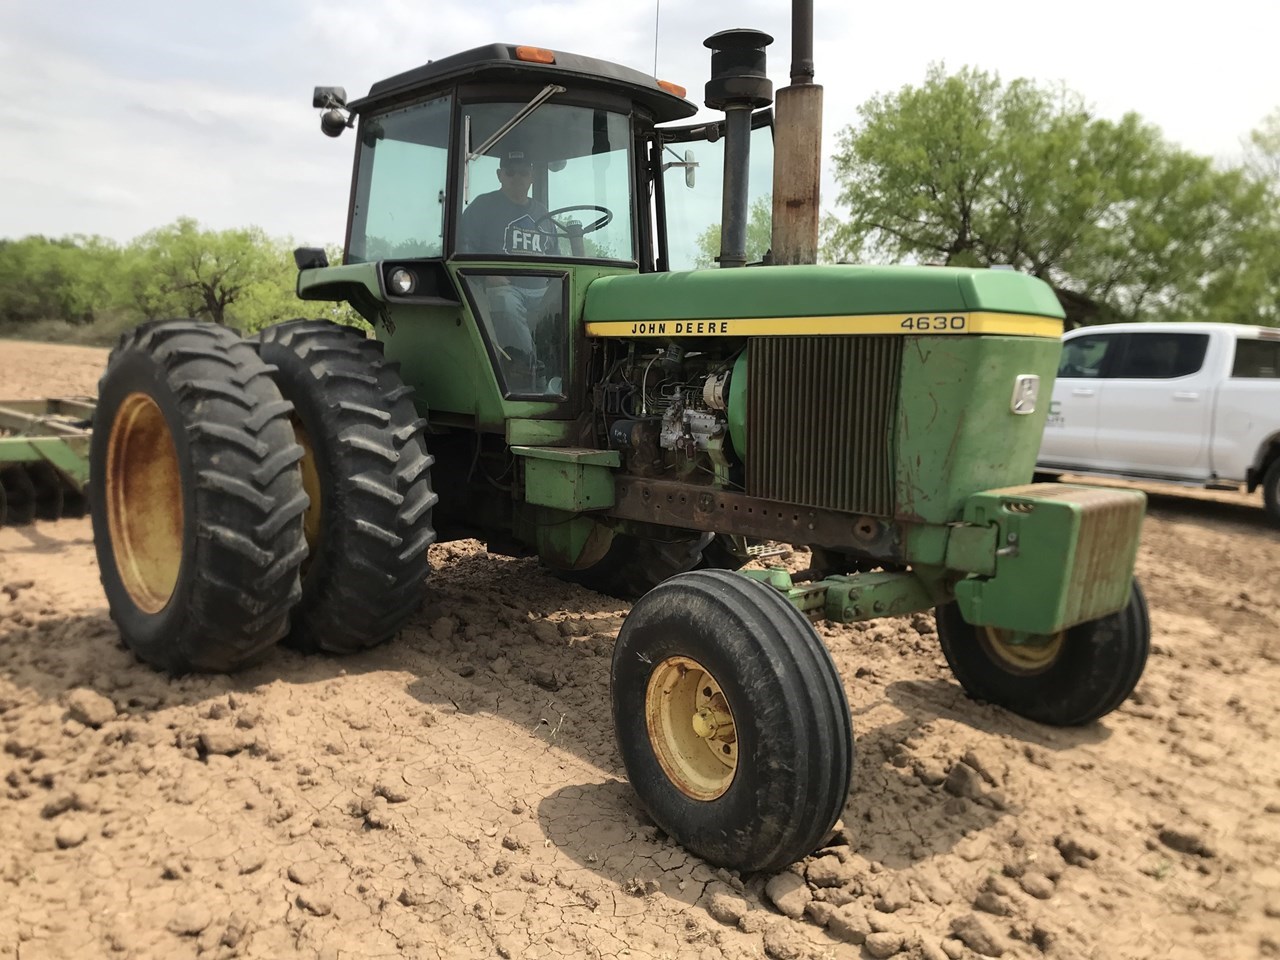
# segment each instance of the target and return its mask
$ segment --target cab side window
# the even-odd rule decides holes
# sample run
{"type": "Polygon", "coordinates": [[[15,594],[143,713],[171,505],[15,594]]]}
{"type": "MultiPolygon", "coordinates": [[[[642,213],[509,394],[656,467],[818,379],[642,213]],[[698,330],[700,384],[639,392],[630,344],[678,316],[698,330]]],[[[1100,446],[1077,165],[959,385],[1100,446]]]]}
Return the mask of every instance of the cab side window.
{"type": "Polygon", "coordinates": [[[1118,353],[1122,337],[1118,334],[1095,334],[1081,336],[1068,340],[1064,344],[1057,376],[1061,378],[1077,378],[1092,379],[1108,376],[1107,370],[1112,365],[1118,353]]]}
{"type": "Polygon", "coordinates": [[[1262,340],[1238,339],[1236,343],[1236,351],[1231,377],[1238,378],[1280,379],[1280,342],[1262,340]]]}
{"type": "Polygon", "coordinates": [[[1115,366],[1107,375],[1113,379],[1174,379],[1189,376],[1199,371],[1203,365],[1209,341],[1209,334],[1163,332],[1124,334],[1124,349],[1115,366]]]}

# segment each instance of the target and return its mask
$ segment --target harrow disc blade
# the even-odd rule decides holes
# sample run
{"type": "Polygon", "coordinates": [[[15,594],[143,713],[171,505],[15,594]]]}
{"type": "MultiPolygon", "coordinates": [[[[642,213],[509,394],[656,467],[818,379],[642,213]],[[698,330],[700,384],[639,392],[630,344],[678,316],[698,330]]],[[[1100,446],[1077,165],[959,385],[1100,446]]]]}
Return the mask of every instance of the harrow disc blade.
{"type": "Polygon", "coordinates": [[[5,522],[12,525],[21,525],[31,523],[36,515],[37,498],[35,485],[25,467],[21,466],[11,466],[0,470],[0,487],[3,491],[7,505],[5,522]]]}
{"type": "Polygon", "coordinates": [[[65,482],[57,470],[47,463],[28,464],[25,468],[34,488],[35,504],[35,515],[38,519],[57,520],[63,516],[64,508],[64,494],[65,482]]]}

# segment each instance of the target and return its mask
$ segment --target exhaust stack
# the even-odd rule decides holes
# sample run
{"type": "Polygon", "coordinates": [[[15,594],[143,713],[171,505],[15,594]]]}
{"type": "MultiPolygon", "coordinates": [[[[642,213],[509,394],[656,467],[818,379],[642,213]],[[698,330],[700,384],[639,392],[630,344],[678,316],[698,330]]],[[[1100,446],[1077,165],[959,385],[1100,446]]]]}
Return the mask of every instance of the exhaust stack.
{"type": "Polygon", "coordinates": [[[779,264],[817,263],[821,167],[823,89],[814,83],[813,44],[813,0],[792,0],[792,45],[791,84],[778,91],[775,127],[772,234],[773,262],[779,264]]]}
{"type": "Polygon", "coordinates": [[[765,48],[774,40],[769,34],[749,29],[720,31],[705,40],[704,45],[712,50],[711,77],[705,88],[705,101],[708,108],[725,111],[725,147],[721,231],[720,268],[741,267],[746,264],[746,233],[748,213],[748,181],[751,122],[752,110],[772,104],[772,84],[767,77],[765,48]]]}

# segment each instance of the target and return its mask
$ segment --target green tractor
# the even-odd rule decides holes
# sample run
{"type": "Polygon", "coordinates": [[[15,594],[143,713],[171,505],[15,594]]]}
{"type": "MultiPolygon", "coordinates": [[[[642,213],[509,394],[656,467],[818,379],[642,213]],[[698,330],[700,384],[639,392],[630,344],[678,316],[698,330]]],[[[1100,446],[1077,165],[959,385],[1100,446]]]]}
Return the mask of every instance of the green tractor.
{"type": "Polygon", "coordinates": [[[343,263],[330,265],[320,249],[297,250],[299,298],[351,304],[376,336],[315,319],[284,322],[247,341],[216,325],[177,320],[142,326],[121,339],[102,380],[91,450],[91,511],[104,588],[124,639],[141,658],[169,672],[238,670],[281,640],[307,651],[355,652],[390,639],[420,605],[430,543],[477,537],[495,554],[538,557],[555,575],[635,602],[617,638],[610,681],[619,751],[640,799],[666,833],[715,865],[775,871],[819,847],[840,814],[850,787],[854,742],[844,687],[812,621],[850,622],[935,609],[943,652],[968,694],[1045,724],[1085,724],[1118,707],[1140,679],[1150,643],[1145,603],[1132,574],[1146,499],[1137,492],[1030,483],[1059,352],[1062,311],[1044,282],[1008,271],[814,264],[818,140],[806,58],[780,97],[776,144],[762,33],[735,30],[713,36],[707,100],[725,119],[680,127],[697,112],[681,89],[623,66],[558,51],[501,44],[472,49],[381,81],[352,103],[338,87],[315,91],[326,134],[355,130],[354,170],[343,263]],[[772,189],[774,248],[762,263],[746,264],[747,211],[772,189]],[[738,572],[769,541],[809,547],[812,567],[795,578],[779,567],[738,572]],[[699,230],[720,221],[719,269],[691,269],[699,230]]]}

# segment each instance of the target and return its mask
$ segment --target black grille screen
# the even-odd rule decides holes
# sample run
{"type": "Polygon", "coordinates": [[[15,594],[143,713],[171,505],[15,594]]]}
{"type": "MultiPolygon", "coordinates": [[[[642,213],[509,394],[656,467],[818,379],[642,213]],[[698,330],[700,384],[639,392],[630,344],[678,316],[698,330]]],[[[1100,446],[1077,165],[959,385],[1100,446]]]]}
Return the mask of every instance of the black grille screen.
{"type": "Polygon", "coordinates": [[[747,494],[763,498],[857,513],[890,516],[894,513],[894,433],[903,339],[890,336],[814,337],[753,338],[749,346],[747,494]]]}

